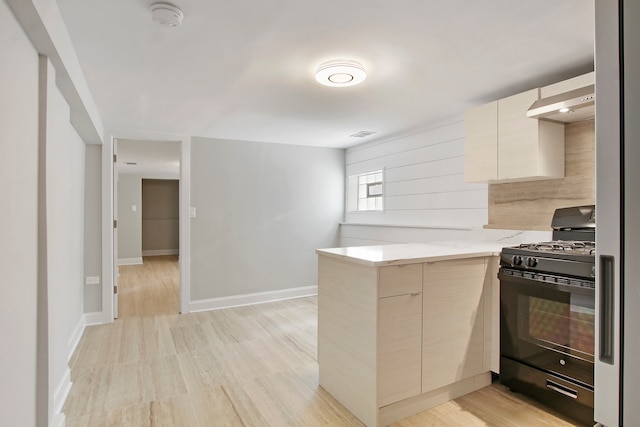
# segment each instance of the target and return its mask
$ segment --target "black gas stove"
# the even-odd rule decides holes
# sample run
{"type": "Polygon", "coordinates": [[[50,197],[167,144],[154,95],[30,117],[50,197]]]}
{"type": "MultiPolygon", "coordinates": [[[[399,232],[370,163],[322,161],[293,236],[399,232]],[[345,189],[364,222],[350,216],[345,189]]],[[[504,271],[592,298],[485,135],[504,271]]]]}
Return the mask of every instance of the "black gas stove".
{"type": "Polygon", "coordinates": [[[564,208],[556,210],[552,224],[554,240],[547,242],[541,242],[503,248],[500,265],[505,268],[528,273],[545,273],[562,275],[589,280],[593,280],[595,276],[595,206],[582,206],[580,207],[564,208]]]}
{"type": "Polygon", "coordinates": [[[553,241],[526,244],[502,249],[499,276],[500,281],[501,343],[500,381],[513,390],[527,394],[570,416],[588,424],[593,423],[593,378],[595,319],[595,206],[582,206],[556,210],[552,223],[553,241]]]}
{"type": "MultiPolygon", "coordinates": [[[[540,275],[544,274],[568,276],[574,278],[585,279],[593,282],[595,275],[595,242],[572,241],[554,240],[556,241],[524,244],[518,246],[502,248],[500,265],[514,274],[520,274],[524,277],[530,277],[535,274],[540,275]]],[[[543,276],[539,278],[544,280],[543,276]]]]}

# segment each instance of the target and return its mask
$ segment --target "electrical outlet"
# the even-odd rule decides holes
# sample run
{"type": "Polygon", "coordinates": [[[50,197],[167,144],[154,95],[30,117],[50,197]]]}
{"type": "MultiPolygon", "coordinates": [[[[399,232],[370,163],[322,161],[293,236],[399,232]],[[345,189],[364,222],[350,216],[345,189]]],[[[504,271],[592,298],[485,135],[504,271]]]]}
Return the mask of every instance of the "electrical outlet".
{"type": "Polygon", "coordinates": [[[96,285],[100,284],[100,277],[98,276],[87,276],[85,279],[85,284],[88,285],[96,285]]]}

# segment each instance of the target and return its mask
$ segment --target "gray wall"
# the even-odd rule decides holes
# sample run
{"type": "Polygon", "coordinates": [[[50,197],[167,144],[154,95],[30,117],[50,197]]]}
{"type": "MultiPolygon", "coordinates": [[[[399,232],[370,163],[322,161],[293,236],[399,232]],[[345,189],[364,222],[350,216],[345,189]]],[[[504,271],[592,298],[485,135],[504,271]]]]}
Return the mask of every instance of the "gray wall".
{"type": "Polygon", "coordinates": [[[178,254],[179,242],[179,180],[142,179],[142,256],[178,254]]]}
{"type": "MultiPolygon", "coordinates": [[[[101,180],[102,170],[101,166],[102,146],[96,145],[87,145],[85,151],[84,226],[84,276],[102,276],[102,240],[101,233],[102,209],[101,180]]],[[[98,312],[102,310],[102,287],[101,283],[84,286],[84,313],[98,312]]]]}
{"type": "Polygon", "coordinates": [[[142,262],[142,190],[141,183],[142,179],[139,176],[126,174],[118,174],[118,181],[118,255],[119,263],[130,263],[138,261],[142,262]],[[136,211],[132,211],[132,206],[136,206],[136,211]]]}
{"type": "Polygon", "coordinates": [[[314,249],[339,246],[338,228],[343,215],[344,197],[344,150],[250,142],[193,138],[191,146],[191,205],[197,209],[197,216],[191,220],[191,301],[307,286],[317,285],[317,257],[314,249]]]}

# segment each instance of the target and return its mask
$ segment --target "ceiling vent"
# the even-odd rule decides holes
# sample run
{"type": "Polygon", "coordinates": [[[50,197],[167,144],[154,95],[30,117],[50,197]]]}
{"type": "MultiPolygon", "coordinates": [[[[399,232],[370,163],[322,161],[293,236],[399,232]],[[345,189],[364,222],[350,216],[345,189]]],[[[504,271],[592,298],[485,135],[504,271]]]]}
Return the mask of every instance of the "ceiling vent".
{"type": "Polygon", "coordinates": [[[163,27],[173,28],[178,27],[181,25],[184,16],[182,11],[178,8],[172,5],[164,3],[157,3],[150,6],[152,21],[163,27]]]}
{"type": "Polygon", "coordinates": [[[376,133],[375,131],[361,131],[351,135],[349,136],[351,137],[361,138],[366,137],[372,135],[376,133]]]}

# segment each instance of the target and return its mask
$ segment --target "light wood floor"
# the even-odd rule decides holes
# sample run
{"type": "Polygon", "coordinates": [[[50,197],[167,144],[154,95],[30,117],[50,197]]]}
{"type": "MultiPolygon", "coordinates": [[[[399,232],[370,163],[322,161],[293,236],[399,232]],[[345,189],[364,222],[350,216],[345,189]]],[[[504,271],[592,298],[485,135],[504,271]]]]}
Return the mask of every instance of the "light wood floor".
{"type": "MultiPolygon", "coordinates": [[[[67,426],[351,426],[363,425],[318,385],[318,369],[316,358],[317,299],[312,297],[244,307],[183,315],[177,314],[177,300],[168,314],[163,308],[153,315],[156,298],[135,296],[132,310],[127,307],[127,293],[121,295],[122,316],[112,324],[88,327],[71,361],[72,388],[64,407],[67,426]]],[[[568,420],[552,415],[519,395],[510,393],[500,386],[494,385],[394,424],[395,427],[440,426],[578,426],[568,420]]],[[[148,265],[125,268],[120,277],[130,274],[146,278],[148,287],[155,279],[154,274],[138,273],[144,269],[157,272],[164,278],[170,270],[177,290],[177,267],[148,265]]]]}
{"type": "Polygon", "coordinates": [[[118,318],[125,318],[135,316],[148,316],[168,314],[177,314],[179,310],[179,267],[178,256],[161,256],[143,257],[143,265],[129,265],[119,266],[118,290],[119,294],[118,303],[118,318]]]}

